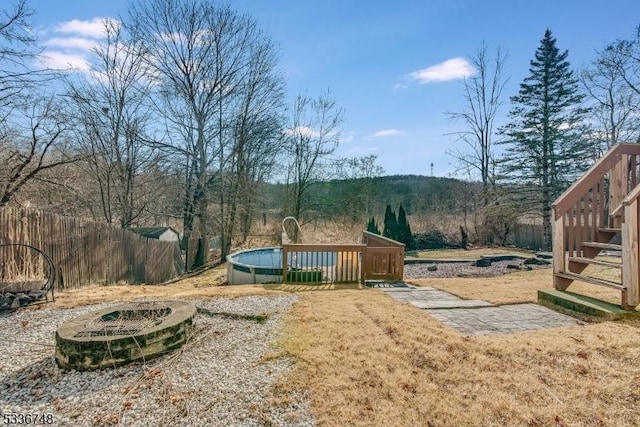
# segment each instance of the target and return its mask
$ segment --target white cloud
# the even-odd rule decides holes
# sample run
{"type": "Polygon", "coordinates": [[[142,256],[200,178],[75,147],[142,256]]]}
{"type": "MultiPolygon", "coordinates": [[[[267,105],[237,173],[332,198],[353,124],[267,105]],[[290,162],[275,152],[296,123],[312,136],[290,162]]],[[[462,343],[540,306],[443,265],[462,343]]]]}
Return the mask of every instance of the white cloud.
{"type": "Polygon", "coordinates": [[[349,135],[343,138],[342,138],[340,142],[345,143],[349,143],[355,140],[353,135],[349,135]]]}
{"type": "Polygon", "coordinates": [[[370,137],[375,138],[382,138],[386,137],[395,136],[401,134],[402,132],[396,129],[388,129],[386,130],[381,130],[376,132],[371,135],[370,136],[370,137]]]}
{"type": "Polygon", "coordinates": [[[98,17],[86,20],[75,19],[58,23],[47,31],[53,36],[44,42],[46,49],[40,56],[40,61],[45,65],[51,68],[89,72],[91,68],[91,50],[97,46],[106,35],[105,24],[109,23],[114,28],[120,25],[120,21],[112,18],[98,17]]]}
{"type": "Polygon", "coordinates": [[[49,46],[53,46],[63,48],[75,49],[84,50],[90,50],[96,46],[96,42],[94,40],[83,38],[75,38],[71,37],[69,38],[53,38],[46,41],[45,45],[49,46]]]}
{"type": "Polygon", "coordinates": [[[405,84],[401,83],[398,83],[393,86],[393,90],[405,90],[409,87],[405,84]]]}
{"type": "Polygon", "coordinates": [[[49,67],[55,69],[73,69],[83,71],[89,71],[90,66],[86,58],[80,55],[75,54],[71,54],[55,51],[51,51],[41,55],[42,62],[49,67]]]}
{"type": "Polygon", "coordinates": [[[319,132],[309,127],[303,126],[287,129],[284,130],[285,135],[289,136],[304,137],[310,138],[319,136],[319,132]]]}
{"type": "Polygon", "coordinates": [[[354,131],[350,131],[346,133],[346,135],[341,138],[340,142],[343,143],[349,143],[354,141],[355,139],[356,132],[354,131]]]}
{"type": "Polygon", "coordinates": [[[464,78],[474,75],[476,72],[475,68],[464,58],[460,57],[456,57],[435,65],[409,73],[410,78],[422,84],[434,82],[442,82],[464,78]]]}
{"type": "Polygon", "coordinates": [[[163,33],[157,34],[157,36],[156,37],[166,43],[183,44],[188,42],[187,38],[184,34],[177,32],[171,32],[169,33],[163,33]]]}
{"type": "Polygon", "coordinates": [[[105,36],[105,25],[104,21],[106,20],[115,21],[111,18],[97,17],[90,20],[81,20],[75,19],[61,23],[56,26],[56,31],[62,33],[68,33],[77,34],[90,37],[101,38],[105,36]]]}

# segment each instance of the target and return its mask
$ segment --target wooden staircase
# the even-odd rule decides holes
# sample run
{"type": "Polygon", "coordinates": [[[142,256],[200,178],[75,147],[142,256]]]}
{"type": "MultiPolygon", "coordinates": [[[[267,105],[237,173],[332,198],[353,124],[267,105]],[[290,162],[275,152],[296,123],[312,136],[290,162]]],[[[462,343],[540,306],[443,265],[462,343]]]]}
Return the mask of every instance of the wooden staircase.
{"type": "Polygon", "coordinates": [[[640,218],[639,200],[640,194],[640,144],[618,144],[611,149],[562,195],[553,203],[553,238],[554,288],[564,290],[575,281],[612,288],[621,291],[621,306],[626,309],[640,305],[640,263],[638,241],[640,218]],[[584,272],[591,264],[610,271],[620,270],[621,280],[617,281],[593,276],[584,272]],[[608,255],[603,260],[602,255],[608,255]]]}

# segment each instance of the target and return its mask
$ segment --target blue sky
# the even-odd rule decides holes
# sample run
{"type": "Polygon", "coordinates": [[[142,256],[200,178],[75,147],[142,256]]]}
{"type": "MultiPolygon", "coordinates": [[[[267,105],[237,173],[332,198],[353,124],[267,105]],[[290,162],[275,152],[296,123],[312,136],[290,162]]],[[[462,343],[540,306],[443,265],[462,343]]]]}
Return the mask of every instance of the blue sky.
{"type": "MultiPolygon", "coordinates": [[[[235,9],[253,15],[281,47],[281,69],[287,79],[287,90],[290,100],[298,94],[318,95],[328,89],[346,113],[338,154],[345,156],[375,155],[387,174],[430,174],[433,162],[435,176],[444,176],[455,172],[455,161],[445,153],[456,143],[452,133],[462,129],[461,124],[450,121],[445,112],[460,111],[463,107],[461,75],[472,72],[462,60],[475,52],[484,40],[492,53],[499,46],[508,52],[506,75],[509,79],[505,92],[507,97],[517,93],[519,83],[527,76],[530,61],[547,27],[551,29],[561,50],[568,49],[570,63],[577,69],[595,57],[595,50],[618,38],[629,38],[640,23],[640,2],[636,0],[513,0],[509,1],[475,0],[382,1],[328,0],[319,1],[291,0],[235,0],[227,2],[235,9]]],[[[99,18],[114,17],[126,13],[127,0],[96,1],[86,0],[32,0],[28,3],[36,12],[36,23],[52,61],[69,62],[82,66],[82,60],[99,18]]],[[[500,116],[505,117],[509,107],[508,101],[500,116]]]]}

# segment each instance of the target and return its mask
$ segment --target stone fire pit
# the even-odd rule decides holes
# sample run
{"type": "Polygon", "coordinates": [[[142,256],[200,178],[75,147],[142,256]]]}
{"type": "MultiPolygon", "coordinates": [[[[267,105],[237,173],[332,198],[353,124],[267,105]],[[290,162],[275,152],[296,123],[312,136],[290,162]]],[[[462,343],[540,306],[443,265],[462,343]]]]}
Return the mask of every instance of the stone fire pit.
{"type": "Polygon", "coordinates": [[[56,332],[56,343],[55,358],[60,367],[81,370],[101,369],[123,365],[135,361],[148,360],[180,347],[186,343],[193,333],[196,308],[192,303],[180,301],[130,302],[129,303],[103,309],[71,320],[61,325],[56,332]]]}

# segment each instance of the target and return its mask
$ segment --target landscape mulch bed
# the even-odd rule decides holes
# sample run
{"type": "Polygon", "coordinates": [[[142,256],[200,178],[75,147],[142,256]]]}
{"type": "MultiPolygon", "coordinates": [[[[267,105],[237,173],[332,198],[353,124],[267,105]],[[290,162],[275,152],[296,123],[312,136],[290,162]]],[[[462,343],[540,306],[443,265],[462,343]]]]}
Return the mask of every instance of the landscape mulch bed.
{"type": "Polygon", "coordinates": [[[484,267],[477,267],[473,265],[473,261],[466,263],[454,262],[456,263],[448,263],[444,262],[435,264],[413,264],[405,265],[404,270],[404,279],[435,278],[468,277],[493,277],[524,270],[528,270],[550,268],[552,265],[525,265],[523,259],[512,260],[494,261],[490,266],[484,267]]]}

